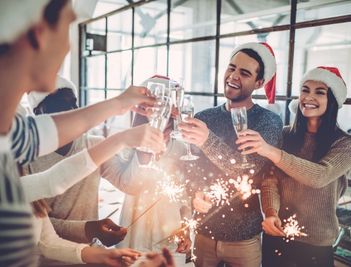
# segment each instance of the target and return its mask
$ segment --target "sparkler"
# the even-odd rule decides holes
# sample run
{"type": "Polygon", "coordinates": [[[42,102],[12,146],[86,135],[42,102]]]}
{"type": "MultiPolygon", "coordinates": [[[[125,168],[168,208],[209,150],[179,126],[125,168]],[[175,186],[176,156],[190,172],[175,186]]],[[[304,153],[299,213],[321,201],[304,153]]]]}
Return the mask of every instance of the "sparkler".
{"type": "Polygon", "coordinates": [[[296,214],[295,214],[286,219],[285,219],[282,221],[286,224],[283,226],[283,232],[284,232],[286,236],[285,238],[286,242],[288,242],[295,239],[295,237],[306,236],[307,236],[307,234],[301,231],[304,229],[304,226],[299,226],[299,224],[296,218],[296,214]]]}
{"type": "Polygon", "coordinates": [[[225,203],[229,205],[229,200],[228,202],[229,197],[229,193],[228,182],[226,182],[221,179],[217,179],[217,181],[213,184],[210,187],[211,190],[208,193],[208,194],[212,201],[216,202],[216,206],[222,205],[225,203]]]}
{"type": "Polygon", "coordinates": [[[174,180],[172,180],[170,176],[166,176],[165,179],[163,179],[157,183],[158,189],[160,194],[162,194],[166,196],[173,202],[180,202],[183,195],[184,189],[185,191],[184,185],[180,184],[179,186],[174,180]]]}
{"type": "Polygon", "coordinates": [[[242,195],[242,199],[245,200],[251,196],[253,194],[261,193],[260,192],[260,190],[256,189],[252,189],[253,179],[249,178],[249,176],[245,174],[246,175],[240,176],[236,179],[238,180],[230,179],[229,178],[229,183],[233,184],[237,190],[242,195]]]}
{"type": "Polygon", "coordinates": [[[132,225],[134,225],[136,221],[137,221],[143,216],[157,204],[162,198],[162,196],[160,197],[154,202],[143,212],[134,219],[127,227],[128,230],[132,225]]]}

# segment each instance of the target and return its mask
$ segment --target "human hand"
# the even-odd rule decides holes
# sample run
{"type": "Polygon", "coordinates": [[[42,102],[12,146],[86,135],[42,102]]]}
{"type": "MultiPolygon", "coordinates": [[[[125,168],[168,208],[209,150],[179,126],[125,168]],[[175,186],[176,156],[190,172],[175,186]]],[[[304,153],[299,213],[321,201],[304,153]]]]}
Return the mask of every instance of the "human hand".
{"type": "Polygon", "coordinates": [[[116,97],[117,102],[118,100],[118,104],[121,108],[123,114],[124,113],[130,110],[131,110],[142,115],[146,116],[150,115],[150,110],[147,108],[154,105],[156,101],[154,97],[150,96],[148,89],[145,87],[133,86],[128,87],[123,93],[116,97]]]}
{"type": "Polygon", "coordinates": [[[86,222],[85,227],[85,232],[88,239],[91,240],[95,237],[97,237],[103,244],[107,246],[111,246],[118,243],[124,239],[127,233],[127,228],[124,228],[117,225],[110,219],[108,218],[104,218],[106,219],[95,221],[90,221],[86,222]]]}
{"type": "Polygon", "coordinates": [[[136,267],[175,267],[175,264],[173,258],[171,254],[167,248],[163,248],[162,253],[148,253],[145,255],[145,259],[136,262],[133,266],[136,267]]]}
{"type": "Polygon", "coordinates": [[[129,248],[119,249],[108,249],[104,248],[94,247],[87,246],[82,249],[81,254],[82,261],[86,263],[99,264],[104,264],[104,265],[117,267],[128,266],[136,261],[141,255],[141,253],[135,250],[129,248]]]}
{"type": "Polygon", "coordinates": [[[262,224],[263,231],[267,234],[273,236],[285,236],[285,234],[283,230],[282,225],[280,218],[276,215],[271,216],[267,217],[266,217],[262,224]]]}
{"type": "Polygon", "coordinates": [[[188,253],[190,250],[192,243],[192,242],[189,235],[189,231],[188,230],[186,234],[181,233],[177,235],[180,241],[178,242],[176,252],[181,253],[188,253]]]}
{"type": "Polygon", "coordinates": [[[150,126],[149,124],[144,124],[139,126],[128,129],[121,133],[125,136],[122,137],[127,147],[131,148],[146,147],[152,149],[154,153],[159,153],[165,150],[166,148],[163,137],[163,133],[159,130],[150,126]]]}
{"type": "Polygon", "coordinates": [[[210,198],[203,192],[199,191],[195,193],[195,198],[193,199],[193,203],[194,209],[198,212],[203,213],[207,213],[212,207],[212,202],[210,198]]]}
{"type": "Polygon", "coordinates": [[[209,130],[206,124],[200,120],[195,118],[188,118],[184,120],[186,121],[181,122],[178,126],[183,136],[183,139],[187,142],[191,144],[195,144],[196,146],[200,147],[207,141],[209,134],[209,130]]]}
{"type": "Polygon", "coordinates": [[[238,149],[242,151],[242,154],[246,154],[244,155],[255,153],[259,154],[259,155],[267,157],[270,151],[271,145],[268,144],[262,137],[259,133],[253,130],[249,129],[248,129],[241,132],[240,133],[235,143],[239,145],[238,149]]]}

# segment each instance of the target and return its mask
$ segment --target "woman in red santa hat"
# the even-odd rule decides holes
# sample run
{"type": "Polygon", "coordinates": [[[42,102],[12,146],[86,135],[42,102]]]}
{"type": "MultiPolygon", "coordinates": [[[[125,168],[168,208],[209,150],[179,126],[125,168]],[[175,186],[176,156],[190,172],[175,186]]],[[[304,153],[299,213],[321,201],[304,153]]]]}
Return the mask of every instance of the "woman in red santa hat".
{"type": "Polygon", "coordinates": [[[249,130],[245,131],[237,141],[244,154],[256,153],[271,160],[275,166],[263,182],[262,189],[262,207],[266,217],[262,224],[265,234],[263,244],[263,267],[293,266],[300,267],[304,266],[333,267],[333,251],[332,246],[338,234],[338,220],[336,214],[337,202],[347,187],[345,174],[351,165],[351,137],[341,130],[337,124],[338,109],[342,107],[347,95],[347,88],[337,68],[327,67],[318,67],[306,73],[302,80],[298,108],[294,124],[283,129],[283,145],[282,150],[274,147],[266,143],[259,133],[249,130]],[[288,228],[289,224],[288,218],[296,214],[293,218],[302,228],[288,228]]]}

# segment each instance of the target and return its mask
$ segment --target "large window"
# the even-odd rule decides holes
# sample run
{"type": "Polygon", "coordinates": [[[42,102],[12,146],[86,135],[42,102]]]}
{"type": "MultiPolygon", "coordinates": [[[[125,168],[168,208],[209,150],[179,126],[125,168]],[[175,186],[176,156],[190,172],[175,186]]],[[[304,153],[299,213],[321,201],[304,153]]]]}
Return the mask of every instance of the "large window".
{"type": "MultiPolygon", "coordinates": [[[[277,112],[288,125],[293,118],[288,109],[289,102],[298,95],[300,78],[308,69],[321,65],[333,65],[339,67],[347,85],[351,84],[351,18],[349,11],[351,7],[350,1],[334,0],[260,0],[256,1],[238,0],[163,0],[138,2],[118,0],[119,9],[80,24],[80,96],[81,105],[86,105],[118,94],[132,83],[138,85],[154,74],[167,75],[177,80],[183,79],[187,94],[192,94],[197,111],[225,102],[223,95],[223,77],[231,52],[236,45],[250,41],[268,42],[274,49],[277,62],[277,102],[274,106],[267,105],[263,89],[257,90],[254,95],[255,101],[277,112]]],[[[346,130],[351,128],[351,90],[349,85],[348,99],[338,118],[342,128],[346,130]]],[[[124,120],[127,128],[131,120],[124,120]]]]}

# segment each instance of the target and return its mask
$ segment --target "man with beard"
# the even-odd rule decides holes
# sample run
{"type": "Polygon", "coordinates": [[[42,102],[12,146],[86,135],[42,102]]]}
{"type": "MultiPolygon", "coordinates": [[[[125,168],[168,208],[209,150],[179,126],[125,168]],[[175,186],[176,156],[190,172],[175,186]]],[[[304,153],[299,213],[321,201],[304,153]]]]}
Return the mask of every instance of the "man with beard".
{"type": "MultiPolygon", "coordinates": [[[[227,266],[259,267],[261,262],[261,245],[260,238],[262,217],[260,209],[258,195],[253,195],[244,202],[239,198],[235,198],[221,208],[220,212],[216,213],[209,219],[204,218],[219,208],[212,203],[205,191],[219,179],[227,181],[231,178],[236,179],[240,175],[244,174],[251,175],[248,169],[242,169],[238,168],[242,160],[242,156],[235,143],[237,137],[233,127],[230,108],[246,107],[248,119],[248,128],[259,132],[268,143],[278,147],[280,142],[282,129],[282,122],[279,116],[253,103],[252,93],[264,85],[270,103],[274,103],[275,91],[275,79],[276,63],[272,49],[265,43],[247,43],[236,48],[233,53],[224,76],[224,89],[227,100],[225,104],[199,112],[194,119],[190,119],[180,125],[185,140],[197,146],[201,149],[199,161],[190,165],[189,177],[193,182],[192,192],[195,196],[193,202],[195,210],[199,213],[198,217],[203,221],[198,228],[195,243],[196,266],[216,266],[224,262],[227,266]]],[[[248,157],[248,161],[255,164],[253,180],[253,188],[259,188],[262,180],[262,175],[265,170],[268,161],[257,155],[248,157]]]]}

